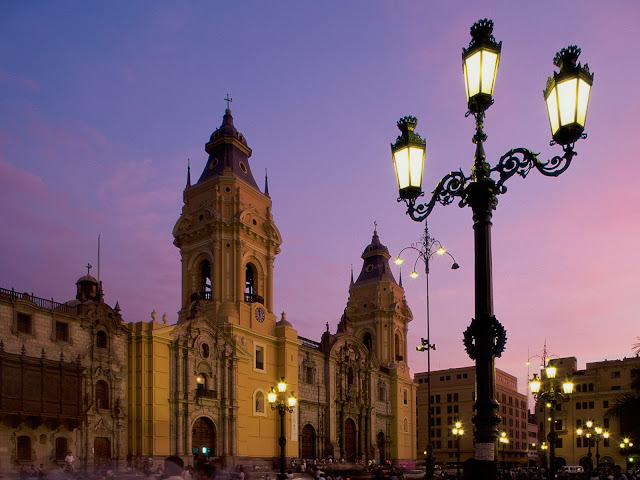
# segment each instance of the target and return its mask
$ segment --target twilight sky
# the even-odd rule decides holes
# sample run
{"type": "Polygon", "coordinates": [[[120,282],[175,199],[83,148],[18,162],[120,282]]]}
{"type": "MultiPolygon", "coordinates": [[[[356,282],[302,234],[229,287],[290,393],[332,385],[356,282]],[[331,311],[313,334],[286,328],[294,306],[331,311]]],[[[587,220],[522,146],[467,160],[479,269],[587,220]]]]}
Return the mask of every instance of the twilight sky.
{"type": "MultiPolygon", "coordinates": [[[[532,171],[527,179],[512,177],[494,215],[493,240],[495,312],[508,334],[507,350],[496,365],[518,376],[520,391],[525,389],[527,355],[541,354],[545,340],[552,355],[578,357],[578,363],[629,356],[638,335],[640,203],[638,190],[637,121],[640,116],[638,32],[640,4],[634,1],[451,2],[433,1],[213,2],[0,2],[0,285],[63,302],[75,296],[75,280],[86,272],[85,263],[97,264],[97,235],[102,235],[101,274],[108,304],[119,301],[125,321],[148,320],[151,310],[168,313],[172,324],[180,307],[180,261],[171,233],[181,209],[188,157],[196,180],[205,164],[204,144],[221,122],[228,92],[235,122],[253,150],[251,167],[260,186],[267,167],[274,217],[285,242],[275,264],[275,312],[285,311],[300,335],[318,340],[328,320],[333,332],[347,301],[350,265],[359,273],[362,251],[370,241],[375,219],[380,237],[392,254],[420,238],[423,227],[406,216],[398,198],[389,145],[397,136],[396,120],[407,114],[419,117],[418,131],[427,139],[428,159],[423,188],[430,191],[444,174],[461,168],[468,175],[473,157],[473,118],[466,118],[460,51],[470,42],[469,27],[480,18],[493,18],[495,38],[504,42],[494,99],[485,122],[487,156],[492,165],[510,148],[527,147],[549,158],[562,150],[549,146],[550,134],[542,93],[556,50],[577,43],[595,75],[586,130],[590,138],[577,142],[578,155],[567,172],[554,180],[532,171]]],[[[461,268],[454,272],[444,257],[433,260],[430,282],[433,369],[471,365],[462,345],[462,334],[473,316],[473,245],[471,211],[454,205],[436,207],[429,219],[430,230],[456,258],[461,268]]],[[[404,266],[404,286],[415,317],[410,326],[410,346],[425,336],[424,277],[411,281],[404,266]]],[[[413,373],[426,370],[426,356],[410,349],[410,366],[413,373]]]]}

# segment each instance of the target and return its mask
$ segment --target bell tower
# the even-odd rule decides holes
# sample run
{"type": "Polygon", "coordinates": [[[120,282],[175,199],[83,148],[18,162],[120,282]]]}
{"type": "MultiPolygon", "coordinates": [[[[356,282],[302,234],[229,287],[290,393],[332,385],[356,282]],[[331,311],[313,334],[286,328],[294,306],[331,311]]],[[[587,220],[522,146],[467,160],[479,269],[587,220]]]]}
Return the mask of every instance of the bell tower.
{"type": "Polygon", "coordinates": [[[276,318],[273,312],[273,265],[275,257],[279,252],[282,241],[271,212],[272,202],[269,196],[266,181],[264,194],[259,188],[252,174],[249,162],[252,153],[243,134],[235,128],[231,111],[227,107],[221,126],[215,130],[205,145],[208,160],[197,182],[192,186],[189,167],[184,191],[182,212],[173,230],[174,243],[180,250],[182,269],[182,291],[179,323],[203,315],[218,323],[229,323],[271,334],[275,328],[276,318]]]}
{"type": "Polygon", "coordinates": [[[368,349],[373,350],[381,365],[385,367],[407,363],[407,341],[408,323],[414,318],[405,298],[404,289],[396,281],[388,263],[390,256],[387,247],[381,243],[377,231],[375,229],[371,242],[364,250],[362,254],[363,263],[361,271],[355,282],[352,277],[349,291],[350,295],[342,322],[344,328],[345,324],[368,349]]]}

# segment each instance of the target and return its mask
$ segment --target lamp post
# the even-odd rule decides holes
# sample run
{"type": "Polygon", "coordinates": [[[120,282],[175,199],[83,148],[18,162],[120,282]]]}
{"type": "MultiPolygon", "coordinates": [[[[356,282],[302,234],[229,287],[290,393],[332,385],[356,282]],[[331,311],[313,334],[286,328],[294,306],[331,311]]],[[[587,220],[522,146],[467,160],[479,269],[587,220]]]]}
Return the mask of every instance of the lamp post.
{"type": "Polygon", "coordinates": [[[286,443],[285,430],[285,412],[293,413],[296,403],[296,399],[293,390],[288,398],[286,396],[287,385],[283,377],[277,384],[277,392],[273,386],[268,394],[268,400],[272,410],[277,410],[280,417],[280,435],[279,439],[280,451],[280,480],[284,480],[286,478],[285,469],[285,447],[286,443]]]}
{"type": "Polygon", "coordinates": [[[471,176],[467,177],[461,171],[451,172],[440,180],[427,203],[417,204],[418,198],[424,195],[421,185],[426,143],[415,130],[417,119],[409,116],[397,121],[401,134],[391,148],[399,190],[399,200],[406,202],[408,215],[415,221],[425,221],[436,204],[449,205],[458,196],[460,206],[470,206],[473,214],[475,265],[475,316],[464,334],[464,343],[468,354],[476,363],[476,396],[473,421],[475,425],[475,461],[473,477],[487,479],[496,477],[494,452],[500,420],[495,393],[495,357],[501,356],[506,342],[506,331],[494,315],[492,280],[491,225],[492,213],[497,205],[497,196],[507,192],[505,182],[515,174],[525,177],[534,167],[543,175],[556,177],[566,171],[576,153],[574,147],[576,140],[586,137],[583,133],[593,76],[586,65],[582,67],[577,61],[581,50],[574,45],[562,50],[556,56],[553,63],[561,69],[548,80],[544,93],[554,143],[562,146],[565,155],[555,157],[548,161],[541,161],[533,151],[523,148],[512,149],[502,156],[494,168],[487,163],[483,145],[487,137],[482,128],[486,111],[493,103],[493,91],[502,45],[492,36],[493,22],[486,18],[475,23],[471,28],[472,43],[462,53],[464,80],[467,98],[468,113],[475,118],[476,132],[473,138],[476,148],[471,176]],[[496,181],[491,176],[495,171],[499,177],[496,181]]]}
{"type": "Polygon", "coordinates": [[[625,457],[626,467],[626,471],[628,472],[630,467],[630,463],[633,459],[634,458],[628,456],[628,454],[630,450],[633,446],[634,445],[630,440],[628,437],[625,437],[621,443],[619,445],[620,450],[622,455],[625,457]]]}
{"type": "Polygon", "coordinates": [[[550,424],[549,433],[547,437],[550,447],[550,463],[549,468],[550,474],[550,478],[555,478],[556,464],[555,450],[557,441],[557,436],[555,428],[555,419],[556,405],[560,402],[565,402],[569,401],[569,396],[573,390],[573,383],[567,380],[562,383],[562,392],[558,388],[556,382],[557,368],[551,364],[545,353],[544,364],[544,370],[547,381],[545,383],[545,389],[542,389],[543,383],[536,373],[529,382],[530,389],[536,402],[544,401],[549,409],[549,420],[550,424]]]}
{"type": "Polygon", "coordinates": [[[600,441],[608,439],[610,435],[609,432],[605,431],[599,426],[595,428],[594,439],[596,443],[596,471],[600,472],[599,471],[599,464],[600,460],[599,445],[600,441]]]}
{"type": "Polygon", "coordinates": [[[593,469],[592,454],[591,450],[592,444],[592,439],[595,436],[598,429],[601,431],[603,430],[599,427],[595,427],[593,420],[586,420],[584,429],[580,428],[575,431],[577,435],[586,439],[588,448],[587,460],[588,464],[588,478],[590,478],[593,469]]]}
{"type": "Polygon", "coordinates": [[[502,468],[503,472],[506,472],[506,467],[505,452],[506,446],[509,442],[506,432],[502,431],[500,435],[499,440],[499,441],[502,446],[502,468]]]}
{"type": "Polygon", "coordinates": [[[452,434],[456,437],[457,449],[457,480],[460,480],[460,441],[461,437],[464,433],[461,422],[455,422],[455,426],[452,430],[452,434]]]}
{"type": "Polygon", "coordinates": [[[448,255],[453,262],[451,268],[455,270],[459,268],[459,266],[452,254],[447,251],[438,240],[430,236],[427,223],[426,221],[424,234],[420,241],[402,249],[395,260],[395,265],[401,265],[404,261],[402,257],[403,252],[410,250],[414,250],[417,254],[413,269],[410,275],[413,278],[418,278],[417,267],[418,260],[422,260],[425,268],[426,288],[426,338],[421,338],[421,345],[416,347],[417,351],[427,351],[427,444],[425,452],[425,479],[431,479],[434,475],[434,467],[433,448],[431,436],[431,421],[432,417],[431,404],[431,350],[436,350],[436,345],[431,343],[430,330],[430,312],[429,283],[430,263],[435,254],[439,256],[448,255]]]}
{"type": "Polygon", "coordinates": [[[546,452],[548,448],[548,446],[546,442],[543,442],[540,446],[540,450],[542,450],[543,454],[543,459],[542,466],[545,470],[546,472],[547,468],[547,456],[546,452]]]}

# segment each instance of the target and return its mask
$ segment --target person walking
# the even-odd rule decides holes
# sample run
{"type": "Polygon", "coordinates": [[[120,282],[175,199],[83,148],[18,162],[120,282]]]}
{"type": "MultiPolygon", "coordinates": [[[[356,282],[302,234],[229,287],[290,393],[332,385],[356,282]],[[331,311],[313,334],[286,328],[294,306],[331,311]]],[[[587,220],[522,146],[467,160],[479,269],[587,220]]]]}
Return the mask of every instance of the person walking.
{"type": "Polygon", "coordinates": [[[73,474],[75,474],[74,463],[75,459],[71,451],[70,450],[65,458],[65,460],[67,467],[67,469],[73,474]]]}

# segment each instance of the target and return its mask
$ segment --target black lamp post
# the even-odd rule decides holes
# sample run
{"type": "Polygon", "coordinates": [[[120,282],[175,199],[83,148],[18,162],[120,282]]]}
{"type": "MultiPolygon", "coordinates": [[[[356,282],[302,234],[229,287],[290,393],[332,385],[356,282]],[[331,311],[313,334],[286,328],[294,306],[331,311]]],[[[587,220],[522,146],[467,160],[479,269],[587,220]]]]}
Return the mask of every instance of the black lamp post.
{"type": "Polygon", "coordinates": [[[408,207],[406,213],[415,221],[420,222],[426,220],[436,203],[447,205],[459,198],[459,206],[470,206],[473,214],[475,265],[475,316],[464,334],[464,343],[470,358],[476,360],[476,400],[474,405],[475,443],[475,467],[474,478],[491,479],[497,477],[494,453],[500,419],[495,393],[495,357],[501,356],[506,342],[506,331],[494,315],[492,279],[491,226],[492,213],[497,205],[497,195],[506,193],[507,189],[504,183],[516,173],[524,178],[534,167],[543,175],[556,177],[566,171],[575,155],[574,145],[577,140],[586,137],[583,133],[593,76],[586,65],[582,67],[577,61],[580,51],[579,47],[571,46],[557,53],[553,63],[561,69],[548,80],[544,95],[548,110],[553,142],[562,146],[564,154],[545,162],[538,159],[537,153],[524,148],[512,149],[502,156],[496,166],[492,167],[487,163],[483,145],[487,137],[483,130],[484,113],[493,103],[493,91],[500,56],[501,44],[492,36],[493,24],[491,20],[483,19],[471,26],[472,41],[467,49],[463,49],[462,60],[469,115],[475,118],[476,132],[473,138],[476,148],[471,176],[467,177],[461,171],[451,172],[441,179],[427,203],[417,204],[418,198],[424,195],[421,185],[426,143],[415,131],[417,121],[416,117],[404,117],[397,124],[402,133],[391,147],[399,190],[399,201],[404,201],[408,207]],[[498,172],[498,181],[491,178],[492,172],[498,172]]]}
{"type": "Polygon", "coordinates": [[[413,279],[418,277],[417,268],[417,263],[420,258],[424,262],[426,282],[426,338],[421,338],[421,345],[416,347],[416,351],[427,351],[427,445],[425,451],[425,479],[431,479],[434,475],[434,469],[433,446],[431,436],[431,421],[432,417],[431,404],[431,350],[436,350],[436,345],[431,343],[430,330],[430,314],[429,283],[430,263],[432,258],[436,255],[441,256],[447,254],[453,262],[451,268],[455,270],[459,268],[459,266],[455,259],[442,245],[440,241],[430,236],[429,234],[427,222],[425,222],[425,232],[423,237],[416,243],[402,249],[395,260],[395,264],[400,265],[404,262],[401,256],[406,250],[413,250],[417,252],[417,257],[412,271],[410,275],[413,279]]]}
{"type": "Polygon", "coordinates": [[[509,442],[506,432],[501,432],[499,439],[500,444],[501,442],[502,448],[502,467],[503,473],[506,472],[506,463],[505,454],[506,446],[509,442]]]}
{"type": "Polygon", "coordinates": [[[544,390],[542,390],[543,384],[537,374],[529,381],[530,389],[536,401],[536,405],[540,402],[544,402],[549,409],[549,420],[550,426],[547,438],[550,448],[550,463],[549,468],[550,474],[550,478],[555,478],[555,474],[557,466],[556,461],[555,450],[558,437],[555,428],[555,419],[556,405],[560,402],[565,402],[569,401],[569,396],[573,390],[573,383],[567,380],[562,383],[562,391],[559,390],[556,383],[557,368],[550,363],[549,359],[545,355],[543,367],[547,380],[544,385],[544,390]]]}
{"type": "MultiPolygon", "coordinates": [[[[585,423],[584,428],[580,428],[575,431],[577,435],[586,439],[588,448],[587,460],[588,464],[588,477],[590,479],[593,468],[592,453],[591,449],[592,445],[592,439],[597,435],[597,431],[603,432],[601,428],[595,426],[593,420],[587,420],[585,423]]],[[[599,454],[597,457],[599,461],[599,454]]]]}
{"type": "Polygon", "coordinates": [[[285,480],[286,476],[285,471],[285,447],[286,443],[285,430],[285,412],[293,413],[296,403],[296,398],[293,392],[285,400],[287,385],[283,377],[277,384],[277,393],[273,386],[268,394],[268,400],[272,410],[277,410],[280,417],[280,435],[279,439],[280,451],[280,471],[279,480],[285,480]]]}
{"type": "Polygon", "coordinates": [[[456,475],[457,480],[460,480],[460,442],[461,438],[464,433],[461,422],[455,422],[455,426],[452,430],[452,434],[456,437],[457,459],[457,477],[456,475]]]}

